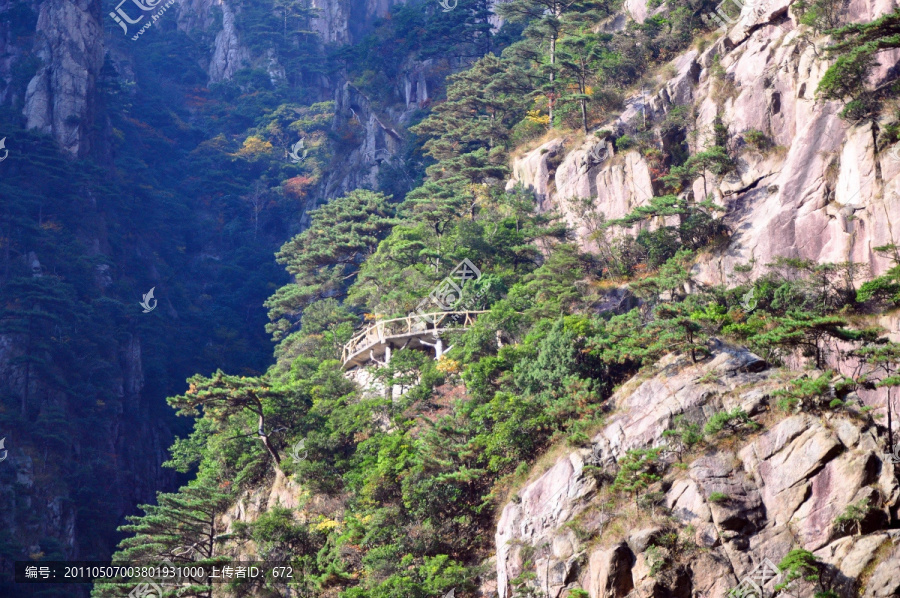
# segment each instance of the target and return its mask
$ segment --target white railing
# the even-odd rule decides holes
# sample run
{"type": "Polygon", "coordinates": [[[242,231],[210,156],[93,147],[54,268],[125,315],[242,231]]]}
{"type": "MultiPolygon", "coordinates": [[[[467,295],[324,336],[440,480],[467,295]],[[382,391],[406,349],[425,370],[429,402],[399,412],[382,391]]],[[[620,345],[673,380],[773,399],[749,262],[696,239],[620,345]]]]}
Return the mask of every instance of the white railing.
{"type": "Polygon", "coordinates": [[[472,325],[479,314],[486,313],[486,311],[465,311],[463,312],[438,312],[426,314],[418,314],[388,320],[378,321],[364,329],[353,337],[344,345],[342,353],[342,363],[346,365],[349,360],[368,349],[393,338],[397,338],[413,336],[430,336],[451,329],[461,330],[466,329],[472,325]]]}

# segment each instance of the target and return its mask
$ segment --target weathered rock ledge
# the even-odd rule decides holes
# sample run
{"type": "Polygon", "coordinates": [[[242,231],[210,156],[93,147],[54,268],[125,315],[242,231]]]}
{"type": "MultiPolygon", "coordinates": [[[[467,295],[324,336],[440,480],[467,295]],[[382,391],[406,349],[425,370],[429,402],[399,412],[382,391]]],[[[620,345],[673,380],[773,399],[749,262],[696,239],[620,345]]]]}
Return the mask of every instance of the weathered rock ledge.
{"type": "MultiPolygon", "coordinates": [[[[710,359],[693,365],[688,358],[667,357],[649,374],[629,382],[610,399],[615,409],[589,448],[575,450],[529,481],[503,509],[496,531],[496,590],[501,598],[510,598],[529,588],[552,598],[564,598],[573,589],[583,589],[592,598],[645,598],[662,596],[722,598],[765,558],[777,564],[792,548],[810,549],[826,567],[825,575],[839,595],[878,598],[900,595],[900,529],[895,529],[900,492],[894,466],[883,456],[882,440],[871,418],[850,412],[784,414],[770,406],[769,394],[786,383],[783,375],[746,350],[719,343],[710,359]],[[702,425],[715,413],[739,407],[764,427],[719,438],[679,460],[676,449],[663,452],[662,460],[670,464],[663,480],[648,489],[659,492],[659,506],[640,507],[608,490],[609,482],[629,449],[675,446],[662,432],[676,427],[676,417],[702,425]],[[858,534],[834,524],[847,505],[865,500],[872,506],[858,534]]],[[[812,583],[792,590],[801,597],[812,596],[812,583]]]]}

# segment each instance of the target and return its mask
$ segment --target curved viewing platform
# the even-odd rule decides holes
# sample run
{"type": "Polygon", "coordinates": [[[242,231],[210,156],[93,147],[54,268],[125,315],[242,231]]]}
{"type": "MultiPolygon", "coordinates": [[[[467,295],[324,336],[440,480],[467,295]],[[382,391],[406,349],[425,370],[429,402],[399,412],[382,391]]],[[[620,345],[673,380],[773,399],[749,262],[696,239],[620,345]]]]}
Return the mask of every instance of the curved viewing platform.
{"type": "Polygon", "coordinates": [[[450,348],[444,349],[441,335],[446,332],[458,332],[467,330],[474,322],[478,315],[488,311],[464,311],[460,312],[440,312],[412,315],[402,318],[378,321],[359,332],[344,347],[342,353],[342,363],[345,370],[362,365],[371,360],[384,365],[390,362],[390,351],[407,348],[427,348],[434,351],[436,360],[450,348]]]}

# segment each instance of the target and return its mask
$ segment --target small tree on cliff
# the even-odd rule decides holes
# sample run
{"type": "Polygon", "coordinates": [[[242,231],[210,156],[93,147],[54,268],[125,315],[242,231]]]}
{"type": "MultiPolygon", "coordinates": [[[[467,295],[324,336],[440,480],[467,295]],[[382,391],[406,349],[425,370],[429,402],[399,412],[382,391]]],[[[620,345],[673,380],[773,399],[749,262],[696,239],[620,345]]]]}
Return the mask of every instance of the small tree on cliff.
{"type": "Polygon", "coordinates": [[[466,210],[474,220],[481,185],[488,178],[502,179],[508,175],[507,152],[512,129],[526,114],[528,105],[527,96],[533,89],[525,70],[512,61],[489,54],[478,60],[470,69],[448,77],[447,100],[435,106],[432,113],[409,131],[427,139],[424,144],[425,152],[439,162],[426,168],[429,179],[426,183],[408,194],[404,206],[431,223],[437,235],[442,236],[445,226],[466,210]]]}
{"type": "Polygon", "coordinates": [[[306,307],[313,302],[331,297],[341,299],[354,280],[360,265],[395,225],[395,208],[384,195],[365,190],[356,190],[343,197],[338,198],[312,212],[310,227],[286,243],[276,255],[279,262],[284,265],[295,281],[278,290],[266,303],[272,323],[267,326],[267,331],[272,333],[276,341],[282,340],[294,329],[306,307]]]}
{"type": "MultiPolygon", "coordinates": [[[[157,505],[139,505],[145,514],[125,517],[131,523],[118,527],[119,531],[130,535],[119,544],[119,550],[114,556],[114,562],[146,562],[155,566],[163,566],[167,561],[175,566],[186,563],[201,565],[210,565],[216,562],[216,551],[217,537],[223,530],[217,522],[233,501],[232,495],[227,489],[231,486],[204,471],[196,479],[175,493],[157,493],[157,505]]],[[[212,587],[195,578],[190,586],[179,586],[177,595],[201,598],[211,598],[212,587]]],[[[123,596],[122,586],[118,583],[98,583],[92,595],[98,598],[123,596]]]]}
{"type": "Polygon", "coordinates": [[[657,307],[655,312],[657,321],[661,326],[659,329],[660,341],[675,350],[689,353],[694,364],[698,361],[698,353],[704,356],[710,354],[707,345],[708,338],[703,328],[694,315],[694,311],[691,306],[684,303],[663,303],[657,307]]]}
{"type": "Polygon", "coordinates": [[[570,92],[563,100],[578,102],[581,113],[582,128],[587,135],[589,126],[588,105],[590,98],[590,88],[603,74],[603,68],[599,63],[603,57],[609,53],[607,46],[613,37],[611,34],[593,33],[592,28],[595,21],[587,21],[577,32],[573,32],[561,40],[559,50],[560,74],[570,92]]]}
{"type": "Polygon", "coordinates": [[[893,305],[900,303],[900,250],[895,243],[882,246],[875,247],[873,251],[891,259],[894,265],[882,275],[862,284],[856,294],[856,300],[861,303],[867,302],[882,303],[893,305]]]}
{"type": "Polygon", "coordinates": [[[197,374],[188,380],[189,390],[183,395],[168,398],[169,405],[178,410],[178,415],[197,416],[202,408],[205,416],[216,422],[224,423],[232,416],[246,411],[256,416],[258,429],[251,434],[257,436],[274,462],[276,469],[280,469],[280,454],[270,438],[266,426],[266,416],[274,409],[272,403],[284,395],[271,389],[265,378],[251,378],[227,375],[219,370],[209,378],[197,374]]]}
{"type": "Polygon", "coordinates": [[[698,177],[702,177],[704,188],[704,200],[708,194],[707,183],[707,174],[711,173],[717,176],[723,175],[733,168],[734,163],[723,147],[715,145],[708,149],[697,153],[689,157],[683,165],[672,167],[669,174],[661,178],[663,182],[675,191],[679,191],[693,182],[698,177]]]}
{"type": "Polygon", "coordinates": [[[848,323],[843,317],[829,315],[823,316],[799,310],[792,310],[784,317],[775,318],[777,325],[771,329],[751,337],[751,342],[765,347],[772,346],[780,346],[790,350],[801,349],[805,355],[814,358],[817,368],[821,369],[824,364],[826,345],[829,340],[857,341],[874,340],[872,330],[854,330],[847,328],[848,323]]]}
{"type": "Polygon", "coordinates": [[[837,58],[824,74],[818,85],[817,92],[823,99],[850,100],[841,116],[851,118],[859,118],[868,115],[874,106],[870,98],[881,90],[868,91],[865,86],[869,75],[878,64],[876,58],[878,54],[887,50],[900,47],[900,9],[868,23],[854,23],[830,32],[835,43],[826,49],[829,55],[837,58]]]}
{"type": "Polygon", "coordinates": [[[620,467],[612,486],[613,491],[631,493],[636,503],[638,493],[645,491],[649,486],[661,479],[659,459],[662,447],[646,449],[635,449],[629,450],[619,463],[620,467]]]}
{"type": "Polygon", "coordinates": [[[871,373],[860,380],[864,386],[871,388],[887,388],[886,406],[887,412],[888,444],[890,453],[894,454],[893,420],[892,389],[900,385],[900,343],[890,342],[880,345],[869,345],[852,353],[871,369],[871,373]]]}
{"type": "MultiPolygon", "coordinates": [[[[609,2],[586,0],[509,0],[496,6],[499,16],[511,22],[526,24],[524,36],[535,42],[534,47],[546,44],[546,53],[529,52],[533,59],[541,63],[540,68],[541,76],[544,80],[540,88],[548,99],[548,108],[551,128],[553,125],[555,101],[559,94],[559,86],[558,42],[566,25],[566,18],[576,14],[601,9],[608,13],[609,2]]],[[[533,46],[529,44],[521,49],[533,46]]]]}

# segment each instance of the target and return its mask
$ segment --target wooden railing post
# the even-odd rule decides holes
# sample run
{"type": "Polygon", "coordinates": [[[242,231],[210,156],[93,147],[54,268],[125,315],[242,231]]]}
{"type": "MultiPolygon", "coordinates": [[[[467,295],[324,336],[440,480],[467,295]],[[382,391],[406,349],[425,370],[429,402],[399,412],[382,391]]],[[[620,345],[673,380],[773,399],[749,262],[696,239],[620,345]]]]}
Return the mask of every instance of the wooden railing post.
{"type": "MultiPolygon", "coordinates": [[[[342,360],[344,367],[353,358],[379,344],[387,343],[391,338],[405,335],[428,336],[433,335],[437,338],[435,343],[429,343],[419,338],[419,342],[425,346],[433,347],[438,358],[450,348],[443,349],[443,344],[439,336],[442,331],[447,329],[447,319],[452,318],[453,324],[457,324],[462,315],[462,324],[461,331],[467,329],[473,325],[478,314],[487,313],[483,311],[464,311],[462,312],[437,312],[429,314],[420,314],[420,317],[414,318],[410,315],[404,317],[378,321],[362,330],[348,341],[342,349],[342,360]],[[414,323],[424,322],[425,326],[422,330],[414,330],[414,323]]],[[[371,360],[377,361],[374,356],[374,351],[370,351],[371,360]]],[[[408,338],[403,348],[407,346],[412,339],[408,338]]]]}

